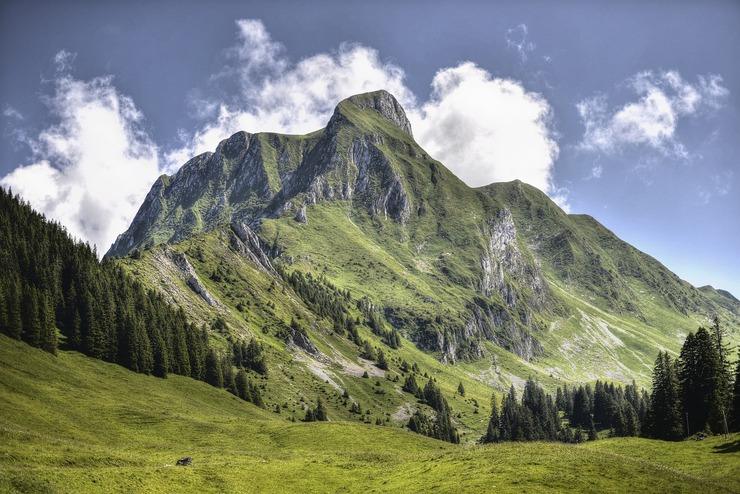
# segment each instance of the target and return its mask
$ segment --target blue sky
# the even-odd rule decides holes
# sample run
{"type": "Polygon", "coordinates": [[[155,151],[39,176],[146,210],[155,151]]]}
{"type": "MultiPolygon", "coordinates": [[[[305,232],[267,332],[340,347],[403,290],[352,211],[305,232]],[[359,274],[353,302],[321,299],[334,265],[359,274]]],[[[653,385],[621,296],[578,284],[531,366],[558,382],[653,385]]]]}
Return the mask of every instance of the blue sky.
{"type": "Polygon", "coordinates": [[[541,188],[572,212],[591,214],[625,240],[653,256],[695,285],[712,284],[740,295],[740,65],[736,61],[740,38],[740,3],[736,2],[483,2],[201,2],[6,2],[0,3],[0,179],[48,215],[61,221],[73,234],[96,243],[101,252],[127,226],[157,174],[174,171],[191,154],[208,149],[235,130],[301,132],[321,127],[338,100],[355,92],[386,87],[400,99],[411,116],[415,136],[428,151],[473,186],[518,177],[541,188]]]}

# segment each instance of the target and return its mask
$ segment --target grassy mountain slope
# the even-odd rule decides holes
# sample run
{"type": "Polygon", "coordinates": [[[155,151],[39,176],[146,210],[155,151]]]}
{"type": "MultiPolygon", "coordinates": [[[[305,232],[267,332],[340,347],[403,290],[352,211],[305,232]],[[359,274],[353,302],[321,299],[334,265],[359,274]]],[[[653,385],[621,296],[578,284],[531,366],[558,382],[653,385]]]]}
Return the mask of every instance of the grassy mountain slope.
{"type": "Polygon", "coordinates": [[[603,440],[578,446],[539,443],[465,447],[450,445],[396,429],[338,421],[326,423],[295,423],[239,400],[224,391],[178,375],[162,380],[139,374],[74,353],[62,352],[56,357],[0,335],[0,384],[3,390],[0,405],[0,489],[4,492],[218,492],[328,492],[425,491],[458,492],[463,486],[467,492],[551,492],[555,491],[664,492],[740,492],[738,461],[738,434],[726,439],[718,437],[699,442],[666,443],[640,439],[603,440]],[[186,454],[194,458],[192,467],[175,467],[175,461],[186,454]]]}
{"type": "MultiPolygon", "coordinates": [[[[474,411],[488,401],[491,388],[501,390],[534,376],[550,389],[563,382],[577,383],[602,378],[646,385],[658,350],[677,351],[685,334],[718,314],[734,342],[740,340],[740,320],[737,301],[692,287],[649,256],[628,245],[591,217],[566,214],[542,192],[518,181],[471,189],[416,144],[402,109],[391,95],[382,91],[352,97],[339,104],[326,128],[303,137],[238,133],[221,143],[215,153],[194,158],[173,177],[163,177],[156,183],[129,230],[121,236],[108,254],[122,257],[117,261],[149,286],[165,292],[175,302],[186,307],[191,319],[210,324],[219,316],[229,323],[221,339],[254,336],[268,344],[270,365],[283,370],[267,378],[267,401],[297,412],[302,394],[306,399],[345,388],[372,412],[370,419],[401,424],[414,402],[401,392],[400,362],[414,363],[440,383],[468,440],[482,432],[486,420],[474,411]],[[356,304],[365,298],[384,315],[384,329],[397,328],[405,338],[400,350],[389,349],[362,323],[359,333],[390,356],[390,373],[379,384],[360,377],[363,371],[384,374],[357,355],[360,349],[265,265],[268,261],[286,271],[320,275],[338,289],[351,291],[350,314],[365,321],[356,304]],[[216,301],[209,305],[193,291],[172,259],[172,252],[184,254],[199,281],[216,301]],[[300,320],[318,353],[288,344],[283,330],[293,317],[300,320]],[[251,228],[260,237],[247,247],[234,239],[236,228],[251,228]],[[459,381],[470,391],[465,399],[454,395],[459,381]]],[[[334,412],[349,418],[348,406],[333,398],[334,412]]]]}

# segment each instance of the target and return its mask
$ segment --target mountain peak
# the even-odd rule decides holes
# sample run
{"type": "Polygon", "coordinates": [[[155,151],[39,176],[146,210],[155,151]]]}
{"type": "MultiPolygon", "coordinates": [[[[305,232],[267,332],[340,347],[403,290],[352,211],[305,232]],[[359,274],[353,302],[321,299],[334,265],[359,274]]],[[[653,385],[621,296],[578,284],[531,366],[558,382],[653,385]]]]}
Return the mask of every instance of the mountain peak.
{"type": "Polygon", "coordinates": [[[413,137],[411,126],[404,109],[395,97],[389,92],[384,89],[375,91],[354,95],[340,102],[335,109],[335,115],[339,112],[341,107],[350,104],[362,109],[366,109],[373,110],[408,134],[413,137]]]}

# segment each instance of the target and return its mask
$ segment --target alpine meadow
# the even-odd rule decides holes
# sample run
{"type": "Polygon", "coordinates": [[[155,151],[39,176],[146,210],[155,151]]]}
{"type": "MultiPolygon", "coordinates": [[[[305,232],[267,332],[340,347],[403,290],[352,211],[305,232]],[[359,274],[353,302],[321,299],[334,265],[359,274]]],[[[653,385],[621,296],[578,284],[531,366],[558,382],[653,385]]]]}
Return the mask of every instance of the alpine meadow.
{"type": "Polygon", "coordinates": [[[740,302],[737,298],[740,200],[736,167],[740,70],[718,47],[737,38],[740,10],[736,4],[567,4],[387,3],[319,2],[311,9],[297,2],[218,2],[220,8],[164,0],[142,5],[9,2],[1,7],[0,62],[5,125],[0,186],[0,492],[740,492],[740,302]],[[695,27],[706,37],[642,42],[695,27]],[[225,49],[224,42],[236,18],[237,44],[225,49]],[[43,33],[56,19],[68,23],[57,34],[43,33]],[[42,96],[27,85],[42,72],[42,96]],[[431,90],[414,81],[433,75],[431,90]],[[25,45],[34,60],[16,58],[25,45]],[[286,40],[274,42],[266,24],[286,40]]]}

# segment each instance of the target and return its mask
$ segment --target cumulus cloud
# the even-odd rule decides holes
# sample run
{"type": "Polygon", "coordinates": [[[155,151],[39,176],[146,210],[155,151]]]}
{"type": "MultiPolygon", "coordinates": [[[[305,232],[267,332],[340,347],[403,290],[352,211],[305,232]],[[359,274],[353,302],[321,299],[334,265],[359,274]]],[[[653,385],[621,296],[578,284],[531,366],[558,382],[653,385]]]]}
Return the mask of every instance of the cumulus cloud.
{"type": "Polygon", "coordinates": [[[168,169],[176,169],[189,157],[215,148],[219,141],[240,130],[291,133],[306,133],[325,126],[338,102],[351,95],[383,88],[394,94],[404,106],[414,107],[414,96],[404,83],[404,71],[396,65],[383,62],[375,49],[356,44],[343,43],[336,52],[316,54],[292,64],[285,56],[283,46],[272,39],[260,20],[241,20],[237,23],[239,43],[229,50],[231,65],[218,74],[217,81],[230,76],[238,80],[238,95],[230,101],[203,100],[199,103],[200,107],[213,113],[215,117],[186,139],[183,146],[168,153],[166,159],[168,169]]]}
{"type": "MultiPolygon", "coordinates": [[[[63,224],[73,236],[91,242],[103,253],[119,233],[126,229],[152,183],[160,173],[157,147],[140,128],[142,115],[131,99],[119,93],[113,85],[111,77],[101,77],[86,81],[77,80],[66,73],[60,73],[55,82],[54,92],[46,101],[52,115],[58,122],[28,140],[33,154],[33,162],[17,168],[0,180],[0,184],[19,193],[36,209],[63,224]]],[[[67,54],[54,57],[69,62],[73,57],[67,54]]]]}
{"type": "Polygon", "coordinates": [[[516,81],[496,78],[469,61],[455,67],[439,70],[432,81],[431,99],[410,113],[417,141],[433,156],[452,169],[462,180],[475,187],[493,182],[520,179],[545,191],[552,191],[552,165],[558,154],[558,146],[553,137],[550,123],[551,109],[546,100],[539,94],[528,92],[516,81]]]}
{"type": "Polygon", "coordinates": [[[558,151],[550,123],[551,108],[542,96],[525,90],[519,82],[492,77],[488,72],[470,62],[439,70],[432,81],[432,94],[428,101],[420,104],[404,82],[405,72],[396,65],[382,61],[376,49],[356,44],[342,44],[336,52],[316,54],[293,63],[284,56],[284,47],[272,39],[262,23],[256,20],[237,21],[239,43],[229,51],[233,63],[217,77],[234,76],[239,82],[239,97],[234,101],[204,101],[199,105],[207,110],[216,108],[215,117],[188,138],[182,147],[169,153],[167,158],[168,168],[175,169],[191,156],[214,148],[220,140],[239,130],[303,133],[324,127],[338,101],[355,94],[383,88],[394,94],[408,113],[416,138],[422,146],[470,185],[475,186],[518,178],[547,191],[551,190],[551,170],[558,151]]]}
{"type": "Polygon", "coordinates": [[[638,99],[619,106],[610,106],[606,95],[600,94],[581,101],[576,105],[586,131],[579,146],[585,150],[609,153],[619,151],[628,146],[646,146],[667,155],[685,157],[689,154],[677,136],[679,121],[703,112],[719,108],[729,92],[722,84],[722,78],[717,75],[699,76],[694,83],[687,82],[676,70],[659,72],[647,71],[639,73],[629,80],[627,86],[638,99]]]}

